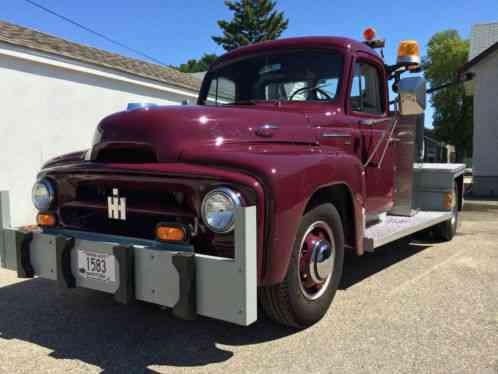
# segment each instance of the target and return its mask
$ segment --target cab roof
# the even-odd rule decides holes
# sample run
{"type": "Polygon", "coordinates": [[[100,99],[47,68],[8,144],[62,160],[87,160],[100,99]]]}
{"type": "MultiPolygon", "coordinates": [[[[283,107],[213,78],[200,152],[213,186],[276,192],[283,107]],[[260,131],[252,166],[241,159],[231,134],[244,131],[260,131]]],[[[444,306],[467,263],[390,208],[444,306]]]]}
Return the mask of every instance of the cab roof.
{"type": "Polygon", "coordinates": [[[272,41],[257,43],[247,46],[238,48],[223,55],[217,60],[213,67],[216,67],[229,61],[253,55],[277,50],[309,48],[332,48],[348,50],[352,53],[361,51],[380,59],[379,55],[370,47],[363,43],[353,39],[342,37],[320,36],[311,36],[309,37],[300,37],[280,39],[272,41]]]}

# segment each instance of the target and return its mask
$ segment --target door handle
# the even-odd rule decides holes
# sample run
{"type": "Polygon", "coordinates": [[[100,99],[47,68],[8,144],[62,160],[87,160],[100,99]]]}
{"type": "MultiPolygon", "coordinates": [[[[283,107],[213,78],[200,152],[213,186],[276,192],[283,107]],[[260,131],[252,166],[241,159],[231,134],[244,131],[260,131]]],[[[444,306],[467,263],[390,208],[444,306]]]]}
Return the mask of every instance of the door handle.
{"type": "Polygon", "coordinates": [[[269,137],[273,136],[273,131],[279,129],[279,126],[274,124],[265,124],[261,126],[260,126],[255,130],[255,134],[262,137],[269,137]]]}
{"type": "Polygon", "coordinates": [[[264,130],[273,129],[278,129],[279,127],[278,125],[272,124],[265,124],[257,128],[260,129],[264,130]]]}

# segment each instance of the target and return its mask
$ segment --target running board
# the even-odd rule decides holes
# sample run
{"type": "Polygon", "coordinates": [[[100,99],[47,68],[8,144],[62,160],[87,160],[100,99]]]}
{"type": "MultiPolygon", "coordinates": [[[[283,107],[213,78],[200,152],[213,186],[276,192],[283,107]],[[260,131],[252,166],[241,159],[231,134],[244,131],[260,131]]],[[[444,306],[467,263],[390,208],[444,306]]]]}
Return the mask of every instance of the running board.
{"type": "Polygon", "coordinates": [[[367,227],[365,231],[365,240],[364,247],[366,252],[373,252],[374,249],[407,236],[435,225],[448,220],[453,216],[451,211],[440,212],[438,211],[421,211],[412,217],[396,216],[387,216],[384,221],[367,227]]]}

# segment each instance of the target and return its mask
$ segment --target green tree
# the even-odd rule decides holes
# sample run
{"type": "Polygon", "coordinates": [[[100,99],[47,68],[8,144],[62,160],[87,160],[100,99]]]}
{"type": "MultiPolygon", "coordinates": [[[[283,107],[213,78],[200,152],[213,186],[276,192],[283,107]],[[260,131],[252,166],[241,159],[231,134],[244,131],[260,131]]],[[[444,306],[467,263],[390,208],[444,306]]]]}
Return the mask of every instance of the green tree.
{"type": "Polygon", "coordinates": [[[219,57],[214,54],[209,54],[205,53],[199,60],[193,59],[188,60],[186,63],[182,64],[177,69],[185,73],[192,73],[203,72],[208,70],[210,65],[219,57]]]}
{"type": "MultiPolygon", "coordinates": [[[[472,97],[466,96],[463,84],[459,84],[434,92],[431,98],[431,103],[435,110],[433,118],[434,134],[437,139],[455,146],[457,160],[461,161],[472,154],[473,112],[472,97]]],[[[431,86],[435,87],[455,80],[458,76],[459,69],[467,62],[469,50],[469,41],[461,38],[456,30],[447,30],[433,35],[428,44],[427,54],[423,62],[424,73],[431,86]]]]}
{"type": "Polygon", "coordinates": [[[212,37],[214,41],[228,51],[250,44],[265,41],[277,39],[288,28],[288,19],[284,18],[284,13],[276,10],[275,9],[276,2],[271,0],[246,0],[232,1],[226,0],[225,5],[234,13],[232,21],[219,20],[218,25],[223,31],[223,36],[212,37]]]}

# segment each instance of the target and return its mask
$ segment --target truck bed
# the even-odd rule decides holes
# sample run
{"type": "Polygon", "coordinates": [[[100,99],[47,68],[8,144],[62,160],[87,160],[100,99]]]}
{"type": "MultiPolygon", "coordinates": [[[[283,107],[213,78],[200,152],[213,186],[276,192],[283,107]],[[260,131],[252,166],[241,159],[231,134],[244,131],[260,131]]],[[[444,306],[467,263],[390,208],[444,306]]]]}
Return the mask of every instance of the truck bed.
{"type": "Polygon", "coordinates": [[[445,221],[451,219],[451,211],[446,212],[436,211],[420,211],[411,217],[397,216],[386,216],[386,218],[380,222],[367,226],[365,233],[365,251],[370,252],[376,248],[397,240],[445,221]]]}

